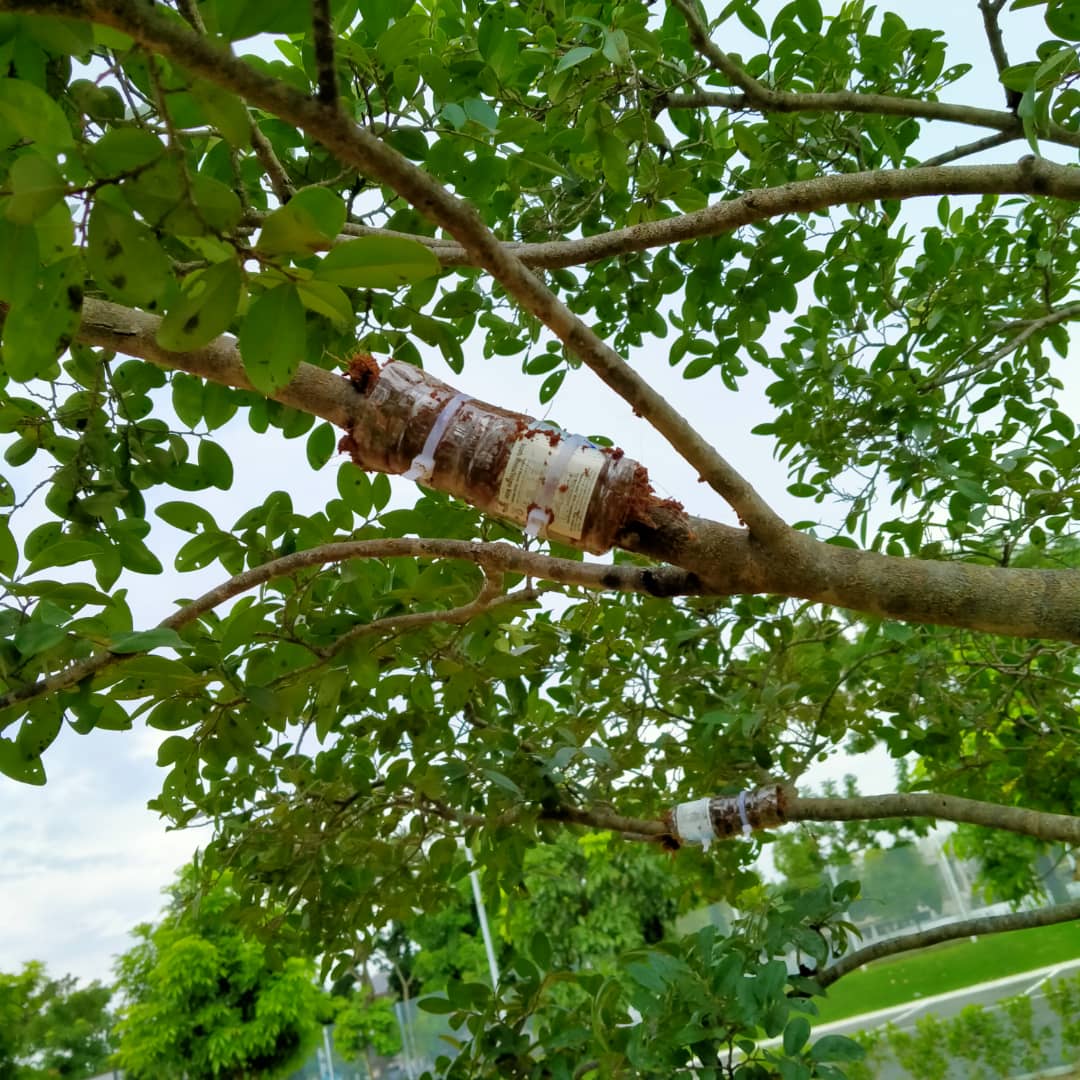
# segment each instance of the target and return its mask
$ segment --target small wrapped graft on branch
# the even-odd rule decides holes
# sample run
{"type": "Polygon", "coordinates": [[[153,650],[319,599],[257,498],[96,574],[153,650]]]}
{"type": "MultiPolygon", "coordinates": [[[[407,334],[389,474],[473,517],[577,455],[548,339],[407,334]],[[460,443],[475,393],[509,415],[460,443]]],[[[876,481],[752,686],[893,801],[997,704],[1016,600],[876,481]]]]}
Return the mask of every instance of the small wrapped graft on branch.
{"type": "Polygon", "coordinates": [[[347,377],[365,401],[339,447],[361,468],[403,475],[465,500],[485,512],[523,526],[527,534],[563,542],[599,555],[608,550],[629,520],[650,523],[650,507],[657,506],[645,467],[625,456],[621,450],[599,446],[584,437],[465,395],[413,365],[393,360],[380,367],[372,357],[360,353],[351,360],[347,377]]]}
{"type": "Polygon", "coordinates": [[[736,796],[717,796],[678,805],[664,815],[664,820],[677,844],[700,843],[706,850],[714,840],[723,840],[739,834],[749,837],[752,832],[777,826],[788,820],[788,802],[791,792],[782,785],[772,785],[751,791],[744,791],[736,796]]]}

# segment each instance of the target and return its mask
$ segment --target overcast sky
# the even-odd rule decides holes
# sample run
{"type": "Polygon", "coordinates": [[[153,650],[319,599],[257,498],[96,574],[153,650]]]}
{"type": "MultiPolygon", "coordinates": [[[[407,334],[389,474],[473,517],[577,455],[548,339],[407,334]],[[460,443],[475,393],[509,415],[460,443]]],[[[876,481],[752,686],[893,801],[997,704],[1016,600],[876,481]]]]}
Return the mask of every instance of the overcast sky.
{"type": "MultiPolygon", "coordinates": [[[[154,764],[160,733],[137,726],[134,731],[77,736],[66,729],[45,757],[50,782],[43,788],[29,788],[0,777],[0,971],[12,971],[29,958],[46,961],[52,973],[109,980],[113,957],[128,946],[127,934],[137,922],[154,919],[161,906],[160,890],[203,839],[199,832],[168,832],[145,803],[159,791],[161,774],[154,764]]],[[[788,496],[784,468],[772,458],[771,442],[749,432],[772,415],[763,391],[771,378],[754,366],[736,395],[726,389],[717,374],[687,383],[667,365],[667,343],[655,342],[627,358],[644,374],[650,375],[691,422],[708,435],[789,521],[821,516],[814,503],[788,496]]],[[[658,493],[681,500],[691,512],[734,524],[733,515],[653,431],[585,369],[570,373],[550,409],[551,417],[571,431],[607,434],[648,467],[658,493]]],[[[287,487],[299,512],[311,512],[336,495],[337,459],[315,474],[307,464],[303,439],[286,441],[275,431],[255,437],[242,418],[214,436],[231,452],[236,472],[232,492],[197,496],[225,527],[272,490],[287,487]]],[[[975,67],[960,86],[948,90],[948,100],[1001,108],[1002,98],[981,32],[975,3],[893,2],[910,26],[925,25],[946,30],[950,63],[969,62],[975,67]]],[[[162,576],[128,581],[137,628],[151,626],[171,610],[176,597],[196,595],[221,577],[221,571],[181,576],[171,570],[171,557],[185,536],[154,520],[154,545],[167,569],[162,576]],[[165,539],[173,543],[170,551],[160,551],[165,539]]],[[[522,377],[515,357],[481,359],[478,348],[461,376],[454,376],[436,359],[431,366],[434,372],[473,396],[536,416],[538,380],[522,377]]],[[[857,769],[864,792],[891,790],[893,768],[883,754],[832,762],[813,773],[815,783],[857,769]]],[[[1003,16],[1014,63],[1025,58],[1046,34],[1036,9],[1003,16]]],[[[920,148],[929,156],[972,136],[940,124],[920,148]]],[[[936,199],[907,205],[913,221],[932,218],[936,199]]],[[[415,487],[394,478],[395,501],[411,506],[415,487]]],[[[1013,161],[1027,149],[1015,143],[988,159],[1013,161]]],[[[768,21],[780,4],[757,5],[768,21]]],[[[739,48],[730,35],[724,46],[739,48]]],[[[161,500],[181,495],[164,491],[161,500]]]]}

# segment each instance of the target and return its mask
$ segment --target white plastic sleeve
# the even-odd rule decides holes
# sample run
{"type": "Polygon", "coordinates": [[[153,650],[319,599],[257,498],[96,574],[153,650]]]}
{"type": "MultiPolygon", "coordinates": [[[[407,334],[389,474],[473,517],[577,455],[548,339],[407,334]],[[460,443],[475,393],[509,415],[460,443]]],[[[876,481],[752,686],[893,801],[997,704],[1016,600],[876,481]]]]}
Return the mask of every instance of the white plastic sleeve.
{"type": "Polygon", "coordinates": [[[674,820],[675,830],[679,838],[685,842],[700,843],[706,851],[715,837],[710,814],[710,798],[703,798],[690,803],[678,804],[674,811],[674,820]]]}

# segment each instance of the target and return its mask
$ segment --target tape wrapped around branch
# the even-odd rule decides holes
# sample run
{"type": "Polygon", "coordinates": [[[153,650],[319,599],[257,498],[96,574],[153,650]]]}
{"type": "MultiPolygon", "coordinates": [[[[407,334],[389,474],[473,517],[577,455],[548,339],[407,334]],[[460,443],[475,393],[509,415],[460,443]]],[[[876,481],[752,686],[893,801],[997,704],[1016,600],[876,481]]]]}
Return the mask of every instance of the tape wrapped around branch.
{"type": "Polygon", "coordinates": [[[782,785],[774,785],[743,792],[736,796],[708,797],[675,806],[667,816],[674,838],[681,843],[700,843],[706,851],[713,841],[725,839],[741,833],[748,840],[754,831],[775,827],[785,822],[788,793],[782,785]]]}
{"type": "Polygon", "coordinates": [[[616,449],[600,447],[582,437],[465,395],[413,365],[393,360],[381,367],[369,356],[353,357],[348,376],[358,391],[356,419],[339,446],[362,468],[407,476],[464,500],[485,512],[522,526],[526,531],[598,554],[611,549],[620,530],[630,520],[649,522],[649,507],[657,505],[645,468],[616,449]]]}

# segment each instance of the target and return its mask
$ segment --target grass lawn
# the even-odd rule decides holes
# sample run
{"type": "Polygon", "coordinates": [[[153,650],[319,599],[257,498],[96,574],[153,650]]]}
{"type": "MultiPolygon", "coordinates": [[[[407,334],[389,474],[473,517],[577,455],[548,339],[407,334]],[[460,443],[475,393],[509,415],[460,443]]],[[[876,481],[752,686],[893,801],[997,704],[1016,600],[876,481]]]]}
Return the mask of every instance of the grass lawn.
{"type": "Polygon", "coordinates": [[[826,999],[817,999],[821,1023],[869,1012],[1080,957],[1080,925],[1065,923],[1059,925],[986,936],[973,942],[968,939],[939,946],[919,952],[881,960],[846,976],[830,988],[826,999]]]}

